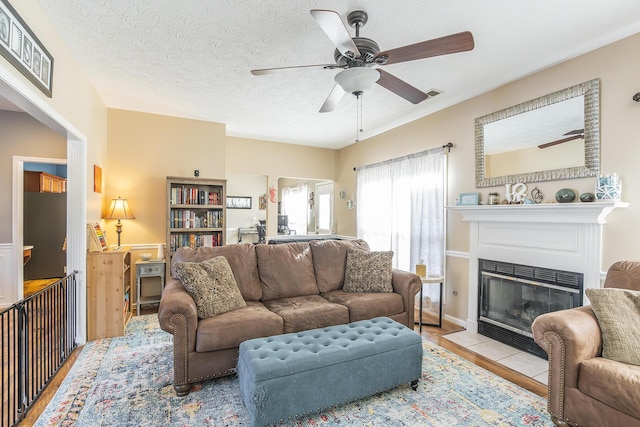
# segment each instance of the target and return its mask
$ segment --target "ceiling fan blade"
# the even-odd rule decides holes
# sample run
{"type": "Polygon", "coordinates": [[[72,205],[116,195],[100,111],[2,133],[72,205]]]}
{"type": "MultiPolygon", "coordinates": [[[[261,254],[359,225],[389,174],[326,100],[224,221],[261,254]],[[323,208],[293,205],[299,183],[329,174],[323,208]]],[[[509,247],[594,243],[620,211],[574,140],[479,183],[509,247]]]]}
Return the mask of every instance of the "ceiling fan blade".
{"type": "Polygon", "coordinates": [[[333,111],[344,96],[345,92],[340,85],[336,84],[327,98],[319,111],[320,113],[329,112],[333,111]]]}
{"type": "Polygon", "coordinates": [[[379,80],[376,83],[414,104],[418,104],[428,98],[427,94],[414,87],[402,80],[385,71],[378,69],[380,76],[379,80]]]}
{"type": "Polygon", "coordinates": [[[386,64],[392,64],[442,55],[472,50],[474,47],[474,40],[472,34],[467,31],[438,38],[402,47],[381,52],[375,55],[374,60],[383,57],[387,57],[386,64]]]}
{"type": "Polygon", "coordinates": [[[342,20],[337,12],[329,10],[311,10],[310,12],[318,24],[341,53],[345,56],[353,58],[361,55],[355,43],[352,39],[342,20]]]}
{"type": "Polygon", "coordinates": [[[557,140],[547,143],[539,145],[538,146],[539,149],[542,149],[550,147],[557,145],[577,139],[584,139],[584,134],[579,134],[581,135],[577,135],[569,136],[569,137],[557,140]]]}
{"type": "Polygon", "coordinates": [[[563,136],[572,135],[584,134],[584,129],[577,129],[568,132],[564,134],[563,135],[563,136]]]}
{"type": "Polygon", "coordinates": [[[335,64],[323,64],[321,65],[314,65],[300,66],[284,67],[272,68],[251,70],[251,74],[256,75],[263,75],[280,73],[285,72],[292,72],[304,70],[326,69],[330,69],[343,68],[335,64]]]}

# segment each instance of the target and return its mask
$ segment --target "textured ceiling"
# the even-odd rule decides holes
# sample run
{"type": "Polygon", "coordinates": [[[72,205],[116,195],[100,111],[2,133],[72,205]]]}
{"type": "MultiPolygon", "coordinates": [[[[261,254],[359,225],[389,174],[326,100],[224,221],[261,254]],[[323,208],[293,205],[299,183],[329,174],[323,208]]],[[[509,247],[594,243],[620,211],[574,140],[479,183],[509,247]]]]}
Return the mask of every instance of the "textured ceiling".
{"type": "Polygon", "coordinates": [[[228,135],[338,149],[353,143],[356,136],[356,98],[347,94],[334,112],[322,114],[318,111],[334,85],[333,77],[339,70],[304,71],[278,75],[252,76],[250,69],[332,63],[334,47],[309,13],[313,8],[336,10],[346,22],[346,15],[353,10],[366,10],[370,21],[361,31],[361,36],[375,39],[382,51],[462,31],[471,31],[476,42],[473,51],[385,66],[385,70],[426,92],[434,87],[444,93],[415,106],[376,84],[364,95],[363,114],[364,133],[361,140],[488,91],[514,80],[640,31],[640,0],[435,0],[359,0],[295,1],[273,0],[37,0],[92,82],[107,107],[169,115],[225,123],[228,135]]]}

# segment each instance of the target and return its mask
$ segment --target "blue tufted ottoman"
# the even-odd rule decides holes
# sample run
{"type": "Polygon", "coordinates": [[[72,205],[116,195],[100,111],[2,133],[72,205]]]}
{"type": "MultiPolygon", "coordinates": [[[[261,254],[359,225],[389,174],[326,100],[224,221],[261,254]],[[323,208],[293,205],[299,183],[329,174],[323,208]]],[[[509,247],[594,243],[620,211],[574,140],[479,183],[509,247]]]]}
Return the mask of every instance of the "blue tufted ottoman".
{"type": "Polygon", "coordinates": [[[418,334],[401,324],[385,316],[353,323],[264,338],[251,339],[240,344],[238,365],[237,369],[243,401],[253,425],[269,424],[315,412],[325,408],[366,397],[395,387],[407,381],[415,391],[422,372],[422,340],[418,334]]]}

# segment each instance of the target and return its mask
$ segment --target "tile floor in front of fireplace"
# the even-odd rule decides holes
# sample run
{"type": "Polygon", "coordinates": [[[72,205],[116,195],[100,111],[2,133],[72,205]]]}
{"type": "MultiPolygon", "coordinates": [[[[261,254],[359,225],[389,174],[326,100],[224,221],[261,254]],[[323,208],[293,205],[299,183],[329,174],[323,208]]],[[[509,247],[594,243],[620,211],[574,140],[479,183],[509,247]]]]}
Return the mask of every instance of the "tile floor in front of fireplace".
{"type": "Polygon", "coordinates": [[[443,338],[462,346],[471,351],[485,357],[535,380],[546,385],[548,382],[548,361],[526,352],[522,351],[480,334],[465,330],[444,335],[443,338]]]}

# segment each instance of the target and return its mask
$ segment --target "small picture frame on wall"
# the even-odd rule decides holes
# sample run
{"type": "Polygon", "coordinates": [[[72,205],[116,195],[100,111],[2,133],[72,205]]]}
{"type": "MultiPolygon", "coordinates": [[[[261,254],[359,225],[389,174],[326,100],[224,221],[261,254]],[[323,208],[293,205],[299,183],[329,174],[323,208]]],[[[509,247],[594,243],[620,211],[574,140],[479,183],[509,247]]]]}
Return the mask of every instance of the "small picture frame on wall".
{"type": "Polygon", "coordinates": [[[479,203],[479,193],[460,193],[458,200],[456,204],[459,206],[471,206],[478,205],[479,203]]]}
{"type": "Polygon", "coordinates": [[[94,165],[94,185],[93,189],[95,193],[101,193],[102,191],[102,168],[96,165],[94,165]]]}
{"type": "Polygon", "coordinates": [[[249,196],[227,196],[226,205],[227,209],[252,209],[252,198],[249,196]]]}

